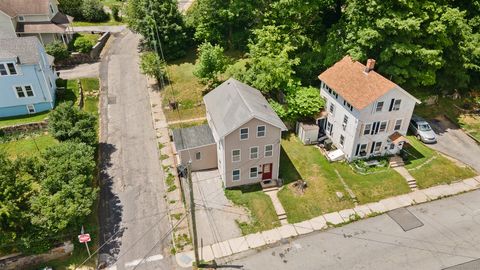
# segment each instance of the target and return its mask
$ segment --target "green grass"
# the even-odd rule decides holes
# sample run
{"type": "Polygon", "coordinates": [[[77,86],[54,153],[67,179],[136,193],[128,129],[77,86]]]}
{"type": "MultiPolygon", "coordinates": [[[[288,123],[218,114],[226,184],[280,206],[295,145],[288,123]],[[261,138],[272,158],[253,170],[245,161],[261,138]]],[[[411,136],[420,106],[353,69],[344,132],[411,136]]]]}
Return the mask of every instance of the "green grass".
{"type": "Polygon", "coordinates": [[[306,181],[308,186],[304,194],[300,194],[288,185],[279,192],[279,198],[287,213],[288,221],[292,223],[306,220],[330,212],[353,207],[354,203],[350,199],[335,171],[336,169],[355,194],[360,204],[376,201],[384,198],[409,192],[406,182],[398,173],[391,169],[368,175],[361,175],[353,171],[347,163],[329,163],[317,148],[313,146],[305,146],[291,133],[287,138],[282,140],[282,146],[280,176],[287,184],[299,179],[306,181]],[[336,195],[337,190],[344,194],[344,198],[339,200],[336,195]]]}
{"type": "Polygon", "coordinates": [[[100,88],[99,83],[99,79],[97,78],[82,78],[81,81],[84,91],[85,95],[84,106],[84,110],[88,112],[92,113],[97,116],[99,115],[99,110],[98,106],[99,98],[99,92],[98,92],[100,88]]]}
{"type": "Polygon", "coordinates": [[[74,21],[72,24],[73,27],[80,26],[110,26],[125,25],[125,22],[121,22],[115,21],[111,15],[108,21],[100,22],[96,22],[78,21],[74,21]]]}
{"type": "Polygon", "coordinates": [[[41,151],[54,144],[59,143],[56,139],[51,136],[47,134],[30,134],[28,137],[10,141],[5,143],[0,144],[0,150],[6,152],[10,157],[15,158],[23,156],[39,155],[41,151]]]}
{"type": "Polygon", "coordinates": [[[0,118],[0,127],[3,127],[16,125],[30,123],[43,121],[44,120],[48,117],[49,111],[39,113],[30,115],[18,116],[12,117],[0,118]]]}
{"type": "Polygon", "coordinates": [[[185,128],[197,126],[206,124],[207,122],[207,120],[202,120],[200,121],[194,121],[182,123],[170,124],[169,123],[168,127],[173,130],[174,129],[185,128]]]}
{"type": "Polygon", "coordinates": [[[459,167],[452,161],[424,145],[424,144],[420,142],[413,136],[408,137],[410,143],[413,148],[407,147],[404,149],[410,154],[406,166],[410,173],[417,181],[417,185],[422,189],[441,184],[450,183],[454,181],[460,180],[472,177],[476,175],[474,171],[467,167],[459,167]],[[419,167],[420,165],[421,167],[417,169],[413,169],[419,167]],[[435,159],[431,160],[434,156],[435,159]]]}
{"type": "Polygon", "coordinates": [[[237,205],[241,205],[247,208],[251,214],[251,218],[250,222],[241,222],[237,221],[241,230],[243,235],[251,234],[256,232],[268,230],[280,226],[280,224],[270,198],[264,193],[259,185],[251,185],[238,188],[228,189],[225,190],[226,197],[237,205]]]}

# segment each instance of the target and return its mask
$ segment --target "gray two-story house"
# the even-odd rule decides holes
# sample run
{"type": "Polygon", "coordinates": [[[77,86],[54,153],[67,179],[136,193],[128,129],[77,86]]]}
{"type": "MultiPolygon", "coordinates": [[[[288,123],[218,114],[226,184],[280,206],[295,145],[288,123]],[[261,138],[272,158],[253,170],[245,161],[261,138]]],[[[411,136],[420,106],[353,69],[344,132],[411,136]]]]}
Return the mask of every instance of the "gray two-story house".
{"type": "Polygon", "coordinates": [[[213,90],[204,97],[208,124],[196,127],[173,130],[173,136],[181,164],[187,165],[190,161],[192,170],[201,170],[213,168],[217,168],[226,188],[263,182],[269,183],[279,178],[281,132],[288,129],[270,106],[260,91],[231,78],[213,90]]]}

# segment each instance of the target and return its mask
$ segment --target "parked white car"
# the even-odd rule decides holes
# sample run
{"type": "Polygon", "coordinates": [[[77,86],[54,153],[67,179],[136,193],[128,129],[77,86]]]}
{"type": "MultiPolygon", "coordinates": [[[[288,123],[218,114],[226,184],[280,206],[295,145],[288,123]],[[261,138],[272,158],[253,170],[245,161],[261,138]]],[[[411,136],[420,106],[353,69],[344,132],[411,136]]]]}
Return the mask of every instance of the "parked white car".
{"type": "Polygon", "coordinates": [[[411,120],[409,125],[410,129],[415,136],[421,141],[425,143],[436,143],[437,141],[435,132],[433,130],[427,121],[422,118],[418,116],[414,115],[411,120]]]}

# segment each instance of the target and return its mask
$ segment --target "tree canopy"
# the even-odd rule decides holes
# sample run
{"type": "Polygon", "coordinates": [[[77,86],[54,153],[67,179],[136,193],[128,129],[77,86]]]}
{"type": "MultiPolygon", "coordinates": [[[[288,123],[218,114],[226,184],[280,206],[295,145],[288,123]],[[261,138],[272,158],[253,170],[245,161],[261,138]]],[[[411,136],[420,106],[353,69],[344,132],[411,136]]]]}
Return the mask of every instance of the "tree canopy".
{"type": "Polygon", "coordinates": [[[194,71],[194,75],[198,77],[203,84],[209,84],[218,82],[218,76],[226,70],[228,59],[224,55],[224,50],[221,46],[217,45],[213,46],[211,43],[206,42],[199,46],[198,51],[199,55],[197,64],[194,71]]]}

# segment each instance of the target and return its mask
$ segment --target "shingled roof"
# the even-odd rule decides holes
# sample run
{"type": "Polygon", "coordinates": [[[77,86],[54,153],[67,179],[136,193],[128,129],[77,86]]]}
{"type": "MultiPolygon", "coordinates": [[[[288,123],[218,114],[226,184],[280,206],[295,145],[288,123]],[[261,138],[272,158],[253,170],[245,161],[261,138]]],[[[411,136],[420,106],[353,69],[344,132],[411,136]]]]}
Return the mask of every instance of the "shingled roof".
{"type": "Polygon", "coordinates": [[[35,64],[39,63],[40,59],[40,55],[39,48],[42,46],[39,41],[37,37],[32,36],[30,37],[20,37],[4,39],[0,39],[0,59],[10,59],[18,57],[20,61],[20,64],[35,64]]]}
{"type": "Polygon", "coordinates": [[[18,15],[26,15],[45,14],[49,14],[49,0],[0,0],[0,10],[2,11],[11,17],[14,17],[18,15]]]}
{"type": "Polygon", "coordinates": [[[204,97],[204,102],[209,113],[214,126],[217,133],[220,137],[224,137],[249,121],[254,118],[258,119],[277,127],[283,130],[287,130],[286,126],[274,111],[260,91],[246,84],[240,82],[231,78],[213,90],[204,97]]]}
{"type": "Polygon", "coordinates": [[[418,102],[420,102],[396,84],[381,75],[373,70],[365,73],[365,65],[359,62],[354,60],[349,56],[345,56],[344,58],[319,75],[319,79],[329,86],[355,108],[360,110],[363,109],[393,89],[397,89],[404,92],[418,102]]]}
{"type": "Polygon", "coordinates": [[[175,129],[172,131],[173,135],[173,139],[175,144],[176,150],[178,151],[200,147],[202,146],[214,144],[215,142],[212,132],[207,123],[203,125],[190,127],[187,128],[175,129]]]}

